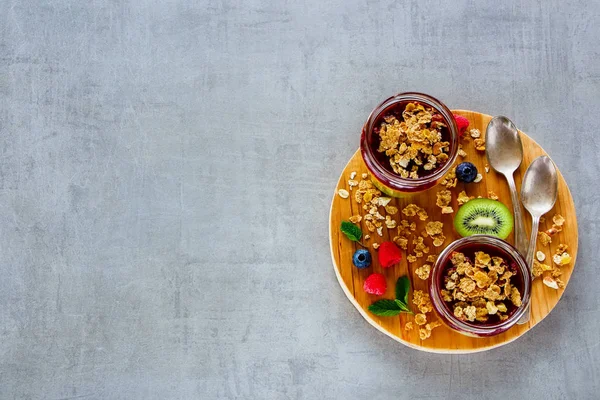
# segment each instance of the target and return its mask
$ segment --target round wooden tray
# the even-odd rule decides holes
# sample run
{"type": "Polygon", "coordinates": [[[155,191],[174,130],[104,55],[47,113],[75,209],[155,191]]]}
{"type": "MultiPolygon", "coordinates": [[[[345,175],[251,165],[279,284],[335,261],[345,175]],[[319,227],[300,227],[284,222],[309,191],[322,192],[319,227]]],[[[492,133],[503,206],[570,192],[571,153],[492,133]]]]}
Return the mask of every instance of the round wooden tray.
{"type": "MultiPolygon", "coordinates": [[[[428,283],[415,276],[414,271],[424,260],[408,265],[405,251],[402,263],[384,270],[378,263],[376,254],[371,243],[391,240],[396,233],[396,229],[383,228],[383,238],[374,233],[366,243],[374,257],[372,266],[362,271],[353,266],[352,256],[358,245],[346,238],[340,231],[340,223],[353,215],[365,213],[350,193],[350,198],[344,200],[334,193],[330,214],[330,244],[335,272],[343,291],[365,319],[377,329],[394,339],[408,346],[419,350],[442,353],[470,353],[487,350],[510,342],[518,338],[547,316],[558,302],[564,289],[557,290],[546,287],[539,278],[534,281],[532,289],[532,314],[529,324],[515,326],[503,334],[488,338],[472,338],[460,334],[443,325],[433,330],[431,337],[425,340],[420,340],[417,326],[411,331],[404,330],[405,323],[413,320],[413,316],[405,314],[395,317],[379,317],[370,313],[367,307],[379,298],[393,298],[396,278],[407,274],[411,278],[412,288],[427,291],[428,283]],[[384,296],[378,297],[365,293],[362,288],[365,278],[373,272],[385,274],[388,281],[388,290],[384,296]]],[[[551,227],[553,214],[560,213],[566,220],[563,231],[553,236],[549,247],[544,247],[538,242],[538,250],[543,250],[547,258],[546,263],[552,263],[551,258],[559,244],[567,244],[573,260],[569,265],[562,267],[563,274],[561,279],[567,284],[574,268],[578,244],[578,233],[575,209],[572,197],[563,176],[559,173],[559,185],[558,198],[553,210],[546,214],[546,221],[540,224],[540,231],[551,227]]],[[[462,141],[463,147],[468,154],[464,159],[476,165],[484,180],[478,183],[464,184],[459,182],[456,188],[451,189],[453,194],[452,207],[457,211],[456,197],[460,191],[465,190],[469,196],[487,196],[489,190],[495,192],[503,203],[512,209],[510,195],[505,178],[491,169],[487,174],[484,168],[487,164],[484,152],[476,151],[472,139],[462,141]]],[[[443,246],[438,248],[431,246],[431,254],[438,254],[447,244],[460,237],[453,229],[453,214],[442,215],[440,208],[435,205],[437,192],[442,188],[435,187],[427,191],[402,199],[393,199],[391,204],[401,209],[412,202],[426,209],[430,221],[442,221],[444,225],[444,234],[447,238],[443,246]]],[[[534,158],[547,153],[532,139],[520,131],[524,152],[524,160],[514,177],[519,190],[523,174],[534,158]]],[[[358,150],[343,170],[336,188],[348,189],[347,181],[354,170],[359,181],[362,173],[368,172],[358,150]]],[[[483,135],[492,116],[464,110],[455,110],[454,113],[462,115],[469,119],[471,128],[478,128],[483,135]]],[[[525,226],[529,236],[531,225],[531,216],[525,211],[525,226]]],[[[417,221],[417,233],[423,230],[425,222],[417,221]]],[[[514,244],[514,237],[512,233],[507,240],[514,244]]],[[[438,319],[432,314],[428,314],[428,320],[438,319]]],[[[361,223],[362,232],[368,232],[361,223]]],[[[413,247],[409,240],[409,253],[413,247]]],[[[401,219],[400,213],[393,218],[401,219]]]]}

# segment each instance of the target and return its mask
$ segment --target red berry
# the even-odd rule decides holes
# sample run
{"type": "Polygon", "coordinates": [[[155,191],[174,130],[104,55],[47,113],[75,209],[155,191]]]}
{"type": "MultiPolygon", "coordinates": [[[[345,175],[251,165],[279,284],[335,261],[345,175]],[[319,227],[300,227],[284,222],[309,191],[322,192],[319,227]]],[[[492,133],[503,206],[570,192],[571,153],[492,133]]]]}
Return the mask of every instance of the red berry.
{"type": "Polygon", "coordinates": [[[366,292],[370,294],[377,295],[383,295],[387,289],[387,285],[385,276],[381,274],[374,273],[369,275],[365,281],[363,287],[366,292]]]}
{"type": "Polygon", "coordinates": [[[402,258],[401,250],[396,246],[394,242],[389,241],[381,243],[381,244],[378,250],[378,256],[379,262],[383,268],[387,268],[391,266],[400,262],[402,258]]]}
{"type": "Polygon", "coordinates": [[[462,137],[469,125],[469,120],[463,116],[454,114],[454,116],[458,129],[460,137],[461,135],[462,137]]]}

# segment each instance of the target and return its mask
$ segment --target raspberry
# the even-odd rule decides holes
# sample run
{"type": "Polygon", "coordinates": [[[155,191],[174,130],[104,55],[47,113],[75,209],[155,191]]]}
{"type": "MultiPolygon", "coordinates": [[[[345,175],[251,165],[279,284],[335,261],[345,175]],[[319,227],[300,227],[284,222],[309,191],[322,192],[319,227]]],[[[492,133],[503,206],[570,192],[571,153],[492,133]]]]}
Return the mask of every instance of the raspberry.
{"type": "Polygon", "coordinates": [[[387,289],[387,285],[385,276],[381,274],[374,273],[369,275],[365,281],[363,287],[366,292],[370,294],[377,295],[383,295],[387,289]]]}
{"type": "Polygon", "coordinates": [[[469,120],[463,116],[454,114],[454,116],[458,129],[460,137],[461,135],[462,137],[469,125],[469,120]]]}
{"type": "Polygon", "coordinates": [[[389,241],[381,243],[378,253],[379,262],[383,268],[387,268],[391,266],[400,262],[402,258],[401,250],[396,246],[394,242],[389,241]]]}

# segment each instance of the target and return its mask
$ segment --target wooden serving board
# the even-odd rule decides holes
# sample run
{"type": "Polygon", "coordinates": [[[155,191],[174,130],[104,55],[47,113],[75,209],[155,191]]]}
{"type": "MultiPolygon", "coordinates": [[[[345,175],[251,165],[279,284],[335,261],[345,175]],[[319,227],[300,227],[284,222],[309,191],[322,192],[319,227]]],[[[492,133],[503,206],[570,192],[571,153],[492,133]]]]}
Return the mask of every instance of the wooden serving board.
{"type": "MultiPolygon", "coordinates": [[[[409,239],[408,253],[404,251],[402,263],[384,270],[377,261],[377,253],[370,245],[391,240],[397,233],[396,229],[383,228],[383,238],[366,230],[364,223],[359,223],[364,234],[370,234],[371,238],[365,242],[373,256],[373,264],[368,268],[359,271],[352,263],[352,255],[359,246],[346,238],[340,231],[340,223],[353,215],[366,213],[354,200],[352,191],[348,200],[337,196],[337,190],[341,188],[349,190],[348,181],[353,170],[357,173],[356,180],[360,180],[362,173],[368,172],[358,150],[352,157],[342,172],[333,197],[330,214],[330,244],[335,272],[343,291],[365,319],[381,332],[410,347],[425,351],[443,353],[469,353],[487,350],[513,341],[529,330],[549,314],[558,302],[564,289],[557,290],[544,286],[540,277],[534,280],[532,290],[532,314],[529,324],[515,326],[503,334],[488,338],[472,338],[460,334],[443,325],[433,330],[431,337],[420,341],[417,324],[411,332],[404,329],[405,323],[413,320],[414,316],[403,313],[395,317],[379,317],[370,313],[367,307],[378,299],[394,297],[394,286],[398,277],[409,274],[413,289],[428,290],[428,282],[419,279],[413,271],[424,262],[425,257],[412,264],[407,264],[406,255],[412,253],[412,237],[422,231],[427,221],[443,221],[446,240],[444,245],[436,248],[430,245],[432,254],[438,255],[444,247],[460,236],[453,229],[453,218],[458,208],[456,197],[460,191],[465,190],[469,196],[487,196],[489,190],[495,192],[501,201],[513,210],[506,178],[490,169],[489,174],[485,172],[486,161],[485,152],[475,151],[472,138],[461,142],[468,155],[462,160],[474,163],[483,177],[482,182],[466,184],[459,182],[456,188],[452,188],[453,198],[452,203],[455,213],[442,215],[440,208],[436,206],[436,193],[444,187],[438,186],[424,192],[401,199],[393,199],[390,204],[401,210],[410,203],[415,203],[426,210],[430,218],[423,223],[416,218],[407,218],[400,212],[392,217],[396,220],[407,219],[417,221],[417,230],[409,239]],[[372,273],[382,273],[387,277],[388,289],[384,296],[369,295],[363,291],[364,280],[372,273]]],[[[559,183],[558,198],[553,210],[546,214],[546,221],[540,224],[540,231],[552,227],[552,217],[556,212],[565,217],[566,221],[561,232],[553,236],[551,246],[545,247],[538,242],[537,248],[546,254],[545,263],[551,264],[553,255],[559,244],[567,244],[573,260],[569,265],[562,267],[563,274],[561,278],[567,285],[574,268],[578,244],[578,230],[574,203],[566,182],[559,171],[559,183]]],[[[528,166],[536,157],[548,154],[532,139],[520,131],[524,152],[524,160],[514,177],[519,191],[522,178],[528,166]]],[[[479,129],[483,137],[491,116],[464,110],[455,110],[454,113],[462,115],[469,119],[471,128],[479,129]]],[[[531,216],[525,211],[525,228],[529,236],[531,225],[531,216]]],[[[428,321],[439,319],[434,312],[427,314],[428,321]]],[[[514,244],[514,237],[512,233],[507,240],[514,244]]]]}

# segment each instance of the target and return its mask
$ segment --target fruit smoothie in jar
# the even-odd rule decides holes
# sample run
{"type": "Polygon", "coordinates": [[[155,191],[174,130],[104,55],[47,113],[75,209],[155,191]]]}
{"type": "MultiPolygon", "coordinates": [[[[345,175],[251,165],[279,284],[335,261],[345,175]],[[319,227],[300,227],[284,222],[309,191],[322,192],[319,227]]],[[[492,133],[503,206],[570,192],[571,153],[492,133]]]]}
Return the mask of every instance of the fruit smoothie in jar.
{"type": "Polygon", "coordinates": [[[450,110],[442,103],[433,97],[419,93],[401,93],[386,100],[374,109],[368,118],[363,128],[361,138],[361,155],[370,173],[372,181],[378,189],[390,196],[399,197],[426,190],[436,185],[452,167],[457,156],[459,135],[455,120],[450,110]]]}

